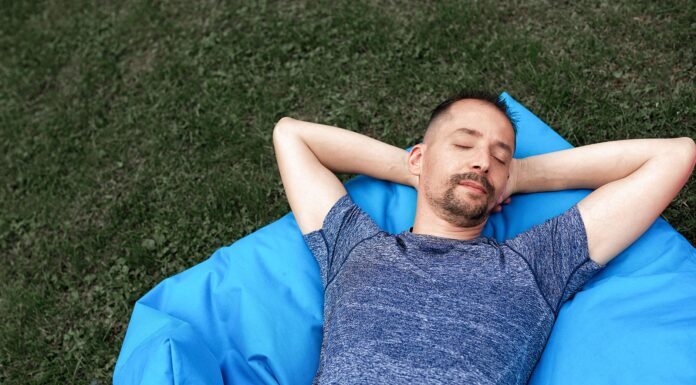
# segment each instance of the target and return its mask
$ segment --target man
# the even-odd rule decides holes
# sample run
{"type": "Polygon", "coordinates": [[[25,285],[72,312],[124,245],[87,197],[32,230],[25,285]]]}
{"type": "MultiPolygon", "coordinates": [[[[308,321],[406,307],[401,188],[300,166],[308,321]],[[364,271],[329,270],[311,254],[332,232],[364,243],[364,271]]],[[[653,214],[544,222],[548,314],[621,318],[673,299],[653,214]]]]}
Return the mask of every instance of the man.
{"type": "Polygon", "coordinates": [[[313,384],[526,384],[540,357],[561,306],[612,259],[644,233],[678,193],[692,173],[696,156],[696,146],[691,138],[635,139],[594,144],[521,159],[513,159],[516,132],[503,101],[487,93],[465,91],[442,102],[432,113],[423,141],[408,152],[352,131],[283,117],[272,133],[279,170],[292,211],[305,240],[318,261],[325,291],[323,340],[319,367],[313,384]],[[381,230],[366,212],[355,205],[335,173],[362,174],[414,187],[417,191],[416,215],[412,229],[395,235],[381,230]],[[587,188],[595,190],[565,212],[502,243],[480,235],[490,214],[499,211],[514,193],[570,189],[587,188]]]}

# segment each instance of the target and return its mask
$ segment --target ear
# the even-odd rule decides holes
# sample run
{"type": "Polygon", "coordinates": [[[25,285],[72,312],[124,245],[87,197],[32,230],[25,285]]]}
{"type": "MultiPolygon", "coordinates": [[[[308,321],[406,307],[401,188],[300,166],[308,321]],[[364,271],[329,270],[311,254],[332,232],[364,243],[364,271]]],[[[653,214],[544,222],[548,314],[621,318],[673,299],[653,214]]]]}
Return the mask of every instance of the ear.
{"type": "Polygon", "coordinates": [[[409,171],[414,175],[420,176],[421,174],[423,157],[423,153],[425,145],[423,143],[419,143],[414,145],[409,153],[408,164],[409,171]]]}

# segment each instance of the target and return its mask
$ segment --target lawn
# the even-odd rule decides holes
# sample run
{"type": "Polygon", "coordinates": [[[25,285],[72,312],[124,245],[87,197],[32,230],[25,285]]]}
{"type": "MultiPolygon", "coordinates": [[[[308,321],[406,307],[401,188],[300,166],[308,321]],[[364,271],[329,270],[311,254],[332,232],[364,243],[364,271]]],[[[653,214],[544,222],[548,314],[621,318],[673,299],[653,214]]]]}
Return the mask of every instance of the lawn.
{"type": "MultiPolygon", "coordinates": [[[[290,212],[275,161],[271,135],[276,120],[286,116],[347,128],[404,148],[420,141],[431,109],[449,94],[461,88],[487,88],[495,92],[508,91],[575,146],[620,139],[696,136],[695,12],[691,1],[475,2],[442,3],[413,1],[317,2],[122,1],[112,2],[2,0],[0,19],[0,211],[0,326],[0,384],[109,384],[134,302],[161,280],[201,262],[219,249],[290,212]]],[[[696,241],[696,178],[692,178],[662,216],[694,245],[696,241]]],[[[339,175],[344,182],[353,175],[339,175]]]]}

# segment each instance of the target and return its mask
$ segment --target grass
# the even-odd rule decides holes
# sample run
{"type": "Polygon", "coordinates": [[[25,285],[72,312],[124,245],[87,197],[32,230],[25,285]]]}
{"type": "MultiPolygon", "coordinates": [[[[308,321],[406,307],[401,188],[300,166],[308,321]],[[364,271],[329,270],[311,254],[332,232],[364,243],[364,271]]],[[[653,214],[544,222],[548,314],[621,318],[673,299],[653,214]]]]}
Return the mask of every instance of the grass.
{"type": "MultiPolygon", "coordinates": [[[[695,11],[688,1],[547,2],[533,1],[517,4],[488,1],[440,4],[413,1],[323,2],[165,2],[3,1],[0,16],[0,179],[0,258],[0,384],[109,383],[134,302],[161,280],[203,261],[215,251],[290,212],[274,158],[271,136],[274,123],[283,115],[347,128],[404,148],[420,140],[430,110],[450,93],[464,87],[505,90],[537,114],[575,146],[618,139],[693,136],[696,113],[694,30],[695,11]]],[[[662,216],[693,244],[696,239],[696,183],[693,177],[662,216]]]]}

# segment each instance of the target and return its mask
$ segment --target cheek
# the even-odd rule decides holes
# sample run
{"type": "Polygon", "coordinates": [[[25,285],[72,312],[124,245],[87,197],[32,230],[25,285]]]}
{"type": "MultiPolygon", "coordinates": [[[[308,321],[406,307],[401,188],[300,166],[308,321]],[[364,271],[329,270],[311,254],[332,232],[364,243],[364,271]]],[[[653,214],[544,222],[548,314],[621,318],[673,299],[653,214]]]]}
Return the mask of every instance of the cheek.
{"type": "Polygon", "coordinates": [[[505,190],[508,180],[506,176],[505,176],[499,180],[497,185],[493,186],[495,190],[494,193],[496,197],[503,193],[505,190]]]}
{"type": "Polygon", "coordinates": [[[436,181],[443,178],[447,176],[447,172],[448,172],[446,159],[439,158],[435,159],[431,159],[423,164],[422,170],[424,175],[422,176],[431,181],[437,183],[436,181]]]}

